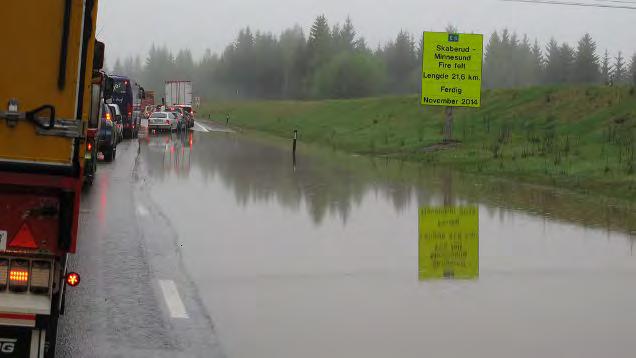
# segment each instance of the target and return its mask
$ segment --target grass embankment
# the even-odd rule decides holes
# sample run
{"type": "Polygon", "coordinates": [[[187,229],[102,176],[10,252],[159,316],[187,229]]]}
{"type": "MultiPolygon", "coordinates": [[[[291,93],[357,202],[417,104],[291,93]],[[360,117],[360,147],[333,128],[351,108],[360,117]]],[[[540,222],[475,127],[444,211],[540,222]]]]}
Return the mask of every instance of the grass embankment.
{"type": "Polygon", "coordinates": [[[332,147],[339,150],[363,154],[395,157],[437,165],[450,165],[462,171],[513,178],[533,183],[553,185],[588,193],[596,193],[629,200],[636,200],[636,95],[633,88],[582,87],[558,87],[484,91],[481,109],[455,109],[454,138],[458,141],[452,145],[440,145],[444,115],[443,108],[420,106],[418,96],[371,98],[351,100],[307,101],[254,101],[209,103],[201,109],[201,116],[225,122],[225,113],[230,113],[231,125],[287,138],[291,137],[293,129],[299,129],[301,142],[310,142],[332,147]]]}

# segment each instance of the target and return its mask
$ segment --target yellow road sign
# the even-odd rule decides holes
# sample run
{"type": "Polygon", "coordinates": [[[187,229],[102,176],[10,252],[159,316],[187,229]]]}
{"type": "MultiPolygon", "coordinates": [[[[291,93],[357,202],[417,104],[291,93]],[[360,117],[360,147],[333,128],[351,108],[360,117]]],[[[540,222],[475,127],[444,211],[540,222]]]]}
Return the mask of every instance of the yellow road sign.
{"type": "Polygon", "coordinates": [[[482,61],[483,57],[483,34],[454,34],[434,32],[425,32],[423,46],[422,89],[421,104],[426,105],[476,107],[480,107],[481,102],[482,61]]]}
{"type": "Polygon", "coordinates": [[[419,280],[437,279],[442,278],[470,279],[479,277],[479,215],[477,207],[432,207],[419,209],[419,280]]]}

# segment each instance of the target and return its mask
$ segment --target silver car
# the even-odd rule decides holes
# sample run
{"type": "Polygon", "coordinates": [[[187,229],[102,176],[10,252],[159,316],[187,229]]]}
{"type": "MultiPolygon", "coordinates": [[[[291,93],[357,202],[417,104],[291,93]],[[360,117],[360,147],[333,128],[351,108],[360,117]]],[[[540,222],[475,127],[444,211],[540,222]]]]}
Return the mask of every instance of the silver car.
{"type": "Polygon", "coordinates": [[[168,130],[172,131],[178,129],[178,118],[174,113],[170,112],[155,112],[150,115],[148,122],[148,126],[149,130],[157,129],[160,130],[168,130]]]}

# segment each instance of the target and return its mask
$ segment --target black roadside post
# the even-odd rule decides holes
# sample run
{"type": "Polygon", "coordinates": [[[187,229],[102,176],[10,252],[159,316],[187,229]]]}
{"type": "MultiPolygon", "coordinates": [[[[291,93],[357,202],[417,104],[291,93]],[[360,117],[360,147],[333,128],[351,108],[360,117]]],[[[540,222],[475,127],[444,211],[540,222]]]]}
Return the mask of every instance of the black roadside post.
{"type": "Polygon", "coordinates": [[[298,130],[294,129],[293,134],[293,163],[294,169],[295,171],[296,163],[296,151],[298,134],[298,130]]]}

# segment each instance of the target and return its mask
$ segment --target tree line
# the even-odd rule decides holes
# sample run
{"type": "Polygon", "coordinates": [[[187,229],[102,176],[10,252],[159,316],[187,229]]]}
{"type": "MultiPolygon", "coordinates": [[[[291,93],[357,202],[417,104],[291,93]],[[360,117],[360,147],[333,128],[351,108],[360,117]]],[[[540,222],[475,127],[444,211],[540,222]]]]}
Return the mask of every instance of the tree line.
{"type": "MultiPolygon", "coordinates": [[[[183,49],[174,54],[165,46],[152,46],[143,62],[139,56],[116,60],[111,72],[132,76],[147,88],[161,91],[164,81],[170,79],[191,80],[197,94],[207,99],[250,98],[273,99],[301,99],[350,98],[394,94],[418,93],[420,89],[423,40],[401,30],[393,40],[372,50],[363,37],[358,35],[350,18],[343,23],[331,26],[324,15],[320,15],[314,21],[307,35],[300,25],[287,29],[277,36],[268,32],[252,31],[249,27],[240,30],[235,40],[218,55],[208,50],[196,61],[189,49],[183,49]]],[[[636,84],[636,53],[628,60],[620,52],[612,58],[606,50],[603,56],[598,56],[596,43],[589,34],[585,34],[575,47],[552,40],[544,46],[504,29],[493,33],[484,48],[484,87],[489,88],[506,88],[539,85],[588,83],[607,84],[636,84]]],[[[456,32],[455,27],[449,26],[446,32],[456,32]]]]}
{"type": "Polygon", "coordinates": [[[585,34],[574,48],[566,42],[559,44],[553,37],[543,49],[536,40],[531,44],[527,36],[521,38],[505,29],[499,32],[494,32],[485,47],[484,64],[484,84],[486,88],[504,88],[540,85],[571,84],[597,84],[612,85],[629,84],[636,85],[636,52],[630,59],[626,59],[620,50],[615,57],[611,57],[606,49],[602,57],[598,55],[597,44],[589,34],[585,34]]]}

